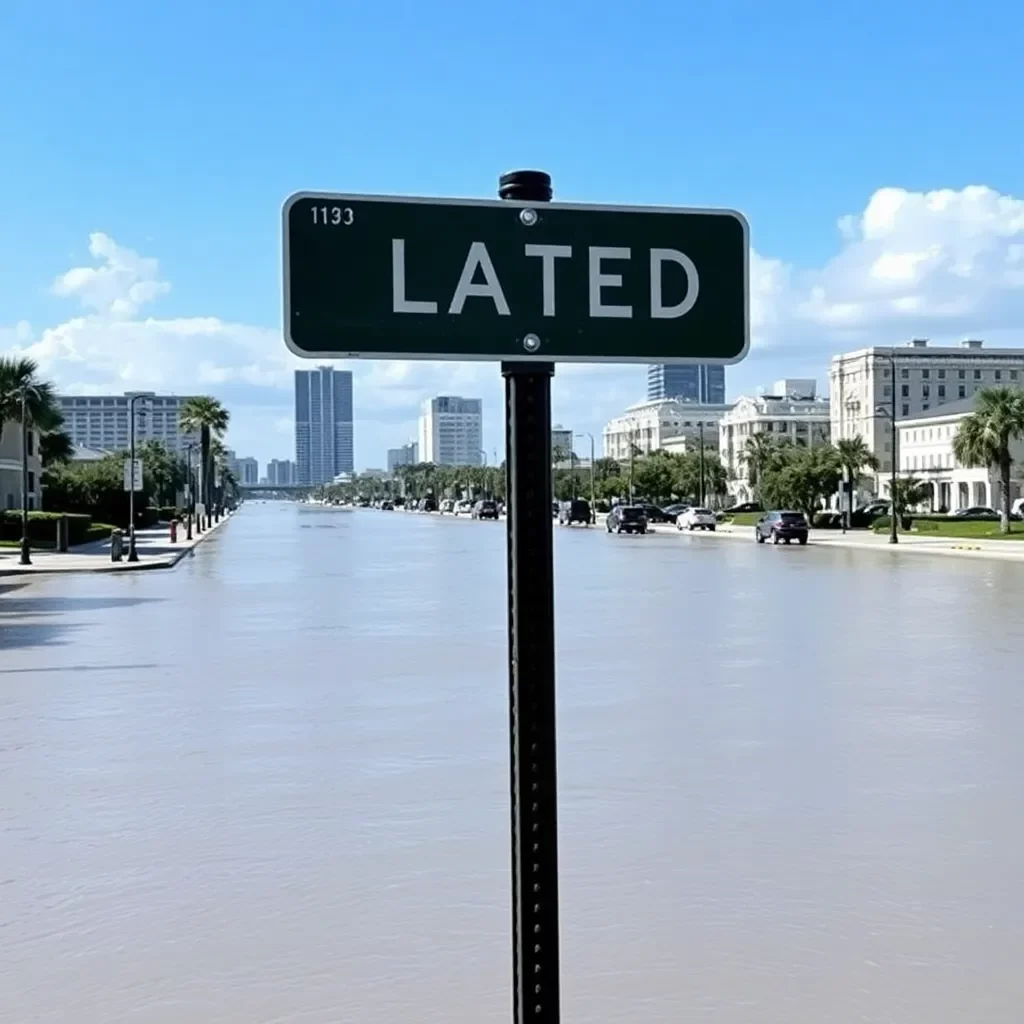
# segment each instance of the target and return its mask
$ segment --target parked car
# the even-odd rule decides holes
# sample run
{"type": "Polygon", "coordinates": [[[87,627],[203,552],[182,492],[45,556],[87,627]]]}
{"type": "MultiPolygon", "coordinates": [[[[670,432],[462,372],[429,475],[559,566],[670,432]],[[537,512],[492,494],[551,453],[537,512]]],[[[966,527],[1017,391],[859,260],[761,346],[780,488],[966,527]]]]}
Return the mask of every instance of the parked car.
{"type": "Polygon", "coordinates": [[[799,512],[787,511],[772,511],[765,514],[755,525],[755,540],[759,543],[764,543],[769,537],[774,545],[784,541],[788,545],[794,538],[802,545],[806,544],[808,539],[808,524],[803,514],[799,512]]]}
{"type": "Polygon", "coordinates": [[[471,515],[474,507],[474,503],[468,500],[462,500],[456,503],[454,510],[454,515],[471,515]]]}
{"type": "Polygon", "coordinates": [[[498,507],[496,501],[485,499],[477,502],[472,513],[472,518],[481,520],[486,519],[492,519],[497,520],[499,516],[498,507]]]}
{"type": "Polygon", "coordinates": [[[574,499],[561,503],[558,522],[562,525],[571,525],[575,523],[581,523],[588,527],[591,522],[591,509],[588,501],[581,499],[574,499]]]}
{"type": "Polygon", "coordinates": [[[440,502],[438,510],[441,514],[449,513],[454,514],[455,508],[455,501],[449,498],[448,499],[444,499],[440,502]]]}
{"type": "Polygon", "coordinates": [[[393,502],[389,499],[385,499],[381,501],[380,508],[382,510],[394,510],[395,507],[393,502]]]}
{"type": "Polygon", "coordinates": [[[957,518],[986,519],[999,519],[999,514],[995,509],[984,506],[974,506],[954,511],[950,515],[957,518]]]}
{"type": "Polygon", "coordinates": [[[436,498],[429,495],[421,499],[419,503],[419,511],[424,512],[436,512],[438,509],[436,498]]]}
{"type": "Polygon", "coordinates": [[[642,509],[647,519],[648,523],[674,523],[676,517],[666,512],[664,509],[649,502],[635,502],[633,507],[638,507],[642,509]]]}
{"type": "Polygon", "coordinates": [[[612,507],[605,522],[608,533],[638,533],[643,534],[647,533],[648,522],[644,507],[639,505],[619,505],[612,507]]]}
{"type": "Polygon", "coordinates": [[[757,502],[744,502],[725,509],[723,515],[730,516],[737,514],[757,512],[764,512],[763,506],[757,502]]]}
{"type": "Polygon", "coordinates": [[[664,507],[663,511],[668,515],[674,517],[678,521],[678,516],[691,507],[688,503],[676,503],[668,506],[664,507]]]}
{"type": "Polygon", "coordinates": [[[697,529],[715,531],[717,521],[713,512],[706,508],[696,507],[690,507],[677,516],[676,523],[677,529],[681,530],[686,529],[690,531],[697,529]]]}

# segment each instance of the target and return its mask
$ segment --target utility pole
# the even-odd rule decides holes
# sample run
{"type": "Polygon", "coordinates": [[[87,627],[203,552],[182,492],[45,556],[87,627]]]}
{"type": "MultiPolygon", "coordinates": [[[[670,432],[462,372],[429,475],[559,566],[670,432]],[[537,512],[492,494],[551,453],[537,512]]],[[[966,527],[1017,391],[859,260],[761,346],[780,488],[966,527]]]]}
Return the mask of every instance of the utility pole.
{"type": "Polygon", "coordinates": [[[595,474],[595,440],[593,434],[589,432],[583,432],[574,436],[588,437],[590,442],[590,490],[591,522],[596,522],[596,497],[595,474]]]}
{"type": "Polygon", "coordinates": [[[699,423],[699,506],[703,507],[705,503],[705,454],[703,425],[703,419],[699,423]]]}
{"type": "Polygon", "coordinates": [[[130,483],[129,498],[129,515],[130,519],[129,532],[129,548],[127,558],[127,562],[138,562],[138,556],[136,548],[135,521],[135,486],[136,482],[135,475],[135,402],[144,396],[136,394],[129,398],[130,454],[130,464],[129,479],[130,483]]]}
{"type": "Polygon", "coordinates": [[[28,441],[30,424],[28,414],[28,392],[35,389],[26,381],[21,386],[21,408],[22,474],[22,535],[20,545],[20,557],[19,561],[21,565],[31,565],[29,531],[29,498],[28,441]]]}

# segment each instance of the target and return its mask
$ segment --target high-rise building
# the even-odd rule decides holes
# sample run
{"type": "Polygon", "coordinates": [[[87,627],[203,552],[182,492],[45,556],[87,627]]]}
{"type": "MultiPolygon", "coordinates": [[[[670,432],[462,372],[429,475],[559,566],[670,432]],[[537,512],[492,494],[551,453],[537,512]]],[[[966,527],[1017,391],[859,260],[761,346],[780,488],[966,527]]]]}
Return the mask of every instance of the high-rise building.
{"type": "Polygon", "coordinates": [[[99,450],[125,450],[130,444],[129,417],[129,400],[135,393],[143,396],[135,404],[135,435],[137,443],[149,439],[161,440],[172,452],[184,456],[186,443],[200,444],[198,431],[189,433],[182,431],[179,424],[181,409],[189,399],[182,396],[159,395],[152,392],[132,392],[117,396],[93,396],[59,395],[60,408],[64,419],[63,428],[70,436],[74,445],[99,450]]]}
{"type": "Polygon", "coordinates": [[[551,436],[551,448],[554,458],[555,452],[561,455],[561,461],[570,460],[573,449],[573,430],[564,428],[559,424],[552,427],[551,436]]]}
{"type": "Polygon", "coordinates": [[[661,364],[648,366],[647,400],[652,401],[666,399],[677,399],[711,405],[725,404],[725,367],[720,365],[692,364],[661,364]]]}
{"type": "Polygon", "coordinates": [[[266,481],[268,485],[281,486],[291,486],[295,484],[295,463],[289,460],[283,460],[271,459],[267,465],[266,481]]]}
{"type": "Polygon", "coordinates": [[[387,472],[392,475],[399,466],[408,465],[415,465],[418,461],[418,442],[410,442],[398,448],[388,449],[387,454],[387,472]]]}
{"type": "Polygon", "coordinates": [[[455,396],[439,396],[424,401],[419,422],[419,456],[421,461],[441,465],[481,465],[483,461],[482,444],[482,400],[455,396]]]}
{"type": "Polygon", "coordinates": [[[242,457],[237,460],[236,478],[240,486],[248,486],[257,485],[259,478],[259,467],[257,459],[252,457],[242,457]]]}
{"type": "Polygon", "coordinates": [[[311,371],[295,371],[295,408],[296,484],[311,485],[332,482],[339,473],[354,473],[353,400],[352,375],[350,371],[341,371],[324,365],[311,371]]]}

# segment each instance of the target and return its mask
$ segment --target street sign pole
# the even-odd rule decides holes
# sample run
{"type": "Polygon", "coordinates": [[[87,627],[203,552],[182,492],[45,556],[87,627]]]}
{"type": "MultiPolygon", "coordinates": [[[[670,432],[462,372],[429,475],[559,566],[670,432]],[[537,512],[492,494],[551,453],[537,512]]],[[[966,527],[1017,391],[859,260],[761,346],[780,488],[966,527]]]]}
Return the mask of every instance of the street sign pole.
{"type": "MultiPolygon", "coordinates": [[[[510,734],[513,945],[513,1004],[515,1024],[558,1024],[560,1017],[554,622],[551,456],[551,380],[555,369],[552,362],[503,362],[501,368],[505,383],[510,734]]],[[[516,171],[500,176],[499,194],[502,199],[548,202],[552,197],[550,177],[541,171],[516,171]]],[[[536,351],[532,334],[522,339],[525,351],[536,351]]]]}

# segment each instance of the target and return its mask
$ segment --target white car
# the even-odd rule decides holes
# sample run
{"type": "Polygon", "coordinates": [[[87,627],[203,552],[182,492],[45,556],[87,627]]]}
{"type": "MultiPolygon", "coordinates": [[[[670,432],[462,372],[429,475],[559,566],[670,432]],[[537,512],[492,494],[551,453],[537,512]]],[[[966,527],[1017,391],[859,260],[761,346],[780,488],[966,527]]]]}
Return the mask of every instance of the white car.
{"type": "Polygon", "coordinates": [[[691,531],[697,529],[715,531],[717,521],[713,512],[708,509],[700,507],[691,507],[680,513],[676,520],[677,529],[681,530],[686,529],[691,531]]]}

